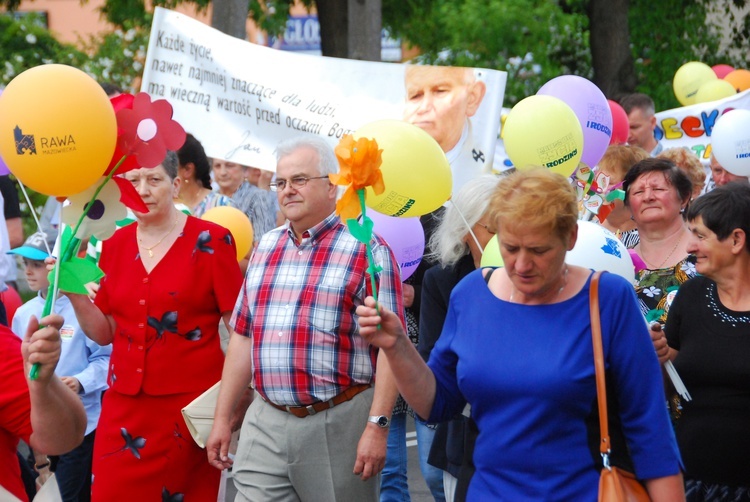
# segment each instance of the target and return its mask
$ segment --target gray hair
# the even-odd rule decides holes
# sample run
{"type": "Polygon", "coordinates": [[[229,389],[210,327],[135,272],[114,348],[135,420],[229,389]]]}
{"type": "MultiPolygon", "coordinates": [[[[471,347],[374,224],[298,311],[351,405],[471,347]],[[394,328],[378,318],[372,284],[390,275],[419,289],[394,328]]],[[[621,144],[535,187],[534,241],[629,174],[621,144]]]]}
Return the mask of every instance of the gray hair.
{"type": "Polygon", "coordinates": [[[300,148],[311,148],[317,152],[319,159],[319,163],[318,167],[321,176],[338,173],[339,167],[338,161],[332,148],[324,139],[316,136],[298,136],[280,142],[276,149],[276,156],[277,162],[282,158],[291,154],[296,150],[300,148]]]}
{"type": "Polygon", "coordinates": [[[488,174],[469,180],[451,199],[451,203],[444,212],[441,220],[429,241],[428,249],[432,250],[429,257],[437,261],[444,267],[449,267],[455,264],[465,255],[469,253],[469,248],[464,240],[471,228],[483,217],[487,210],[489,201],[501,178],[497,176],[488,174]]]}
{"type": "Polygon", "coordinates": [[[178,169],[179,161],[176,151],[168,150],[164,159],[161,163],[161,165],[172,181],[176,178],[178,174],[178,169]]]}

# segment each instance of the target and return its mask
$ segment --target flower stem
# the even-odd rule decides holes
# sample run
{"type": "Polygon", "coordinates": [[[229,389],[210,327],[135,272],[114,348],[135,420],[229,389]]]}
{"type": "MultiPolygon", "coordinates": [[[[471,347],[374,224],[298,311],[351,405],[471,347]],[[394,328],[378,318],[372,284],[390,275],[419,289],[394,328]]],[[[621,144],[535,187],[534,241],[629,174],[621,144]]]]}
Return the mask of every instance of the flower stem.
{"type": "MultiPolygon", "coordinates": [[[[373,297],[376,303],[376,310],[378,310],[379,312],[377,287],[375,279],[375,269],[376,271],[371,245],[372,235],[370,235],[368,240],[365,244],[366,248],[368,263],[368,271],[370,276],[371,286],[373,297]]],[[[365,197],[365,189],[358,189],[357,193],[360,203],[363,219],[368,218],[366,214],[365,197]]]]}
{"type": "MultiPolygon", "coordinates": [[[[61,253],[61,258],[55,266],[54,273],[54,280],[50,283],[47,294],[43,311],[41,317],[45,317],[52,312],[54,301],[57,295],[58,285],[58,277],[57,268],[61,266],[64,262],[71,260],[78,251],[81,241],[76,235],[87,214],[88,210],[104,187],[111,179],[117,170],[125,160],[127,156],[123,156],[99,185],[86,205],[73,230],[72,236],[61,253]]],[[[35,363],[32,367],[29,374],[29,379],[34,380],[38,379],[39,367],[39,363],[35,363]]]]}

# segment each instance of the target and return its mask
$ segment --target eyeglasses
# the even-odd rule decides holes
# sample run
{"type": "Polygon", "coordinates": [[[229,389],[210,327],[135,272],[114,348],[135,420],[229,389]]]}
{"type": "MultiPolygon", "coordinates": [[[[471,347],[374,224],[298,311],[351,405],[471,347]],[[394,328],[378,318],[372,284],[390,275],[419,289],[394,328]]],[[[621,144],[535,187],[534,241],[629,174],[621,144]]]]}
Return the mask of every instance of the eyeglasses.
{"type": "Polygon", "coordinates": [[[306,185],[309,180],[318,179],[327,179],[330,177],[326,176],[310,177],[298,176],[294,177],[289,180],[281,179],[277,179],[276,181],[269,184],[271,190],[275,192],[279,192],[284,190],[288,183],[292,188],[296,190],[300,189],[306,185]]]}

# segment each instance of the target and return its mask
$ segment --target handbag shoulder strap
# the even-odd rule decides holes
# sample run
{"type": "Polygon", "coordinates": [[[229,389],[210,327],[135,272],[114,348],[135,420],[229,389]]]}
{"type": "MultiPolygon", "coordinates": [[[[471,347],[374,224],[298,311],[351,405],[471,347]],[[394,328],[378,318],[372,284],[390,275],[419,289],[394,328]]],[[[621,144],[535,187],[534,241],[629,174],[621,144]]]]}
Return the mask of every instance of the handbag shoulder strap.
{"type": "MultiPolygon", "coordinates": [[[[606,393],[605,370],[602,339],[601,324],[599,306],[599,280],[601,275],[601,271],[596,271],[590,281],[590,312],[592,337],[596,379],[597,397],[599,414],[600,430],[600,443],[599,448],[602,455],[609,455],[611,447],[608,426],[607,399],[606,393]]],[[[609,461],[605,458],[605,464],[609,461]]]]}

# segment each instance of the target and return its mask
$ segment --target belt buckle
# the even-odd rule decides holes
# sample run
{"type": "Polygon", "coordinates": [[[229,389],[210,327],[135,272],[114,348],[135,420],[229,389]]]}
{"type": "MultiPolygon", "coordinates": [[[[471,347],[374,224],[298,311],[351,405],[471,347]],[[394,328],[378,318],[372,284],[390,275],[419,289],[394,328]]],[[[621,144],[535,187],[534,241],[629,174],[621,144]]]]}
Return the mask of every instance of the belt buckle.
{"type": "Polygon", "coordinates": [[[313,405],[307,405],[309,406],[305,406],[305,408],[310,416],[314,415],[318,412],[314,409],[313,405]]]}

